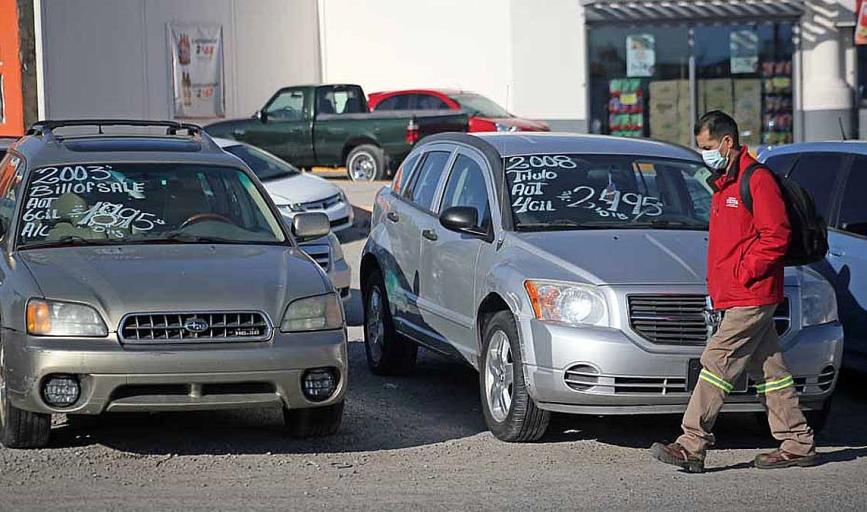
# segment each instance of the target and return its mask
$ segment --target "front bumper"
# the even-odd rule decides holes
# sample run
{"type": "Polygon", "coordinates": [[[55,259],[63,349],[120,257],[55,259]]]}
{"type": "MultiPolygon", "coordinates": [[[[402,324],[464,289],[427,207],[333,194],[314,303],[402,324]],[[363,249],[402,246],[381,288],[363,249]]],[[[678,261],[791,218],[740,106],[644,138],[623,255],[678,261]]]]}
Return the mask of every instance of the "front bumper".
{"type": "Polygon", "coordinates": [[[207,410],[270,406],[304,408],[330,405],[343,400],[347,384],[347,351],[345,330],[293,334],[275,333],[270,342],[254,343],[227,343],[181,347],[174,345],[138,347],[121,346],[113,336],[102,339],[63,339],[32,337],[16,331],[4,330],[3,337],[6,361],[7,390],[11,404],[20,409],[46,413],[98,414],[109,411],[144,411],[207,410]],[[75,375],[82,389],[78,401],[70,407],[59,408],[48,405],[42,398],[41,387],[46,377],[54,374],[75,375]],[[302,378],[307,369],[333,368],[340,378],[337,387],[330,399],[319,402],[308,401],[302,390],[302,378]]]}
{"type": "Polygon", "coordinates": [[[329,268],[327,274],[334,287],[335,287],[340,295],[342,301],[347,302],[351,297],[351,269],[345,259],[341,259],[333,262],[333,263],[329,268]]]}
{"type": "MultiPolygon", "coordinates": [[[[336,233],[350,228],[354,225],[355,215],[352,205],[348,202],[340,202],[326,209],[308,209],[307,212],[317,213],[319,212],[324,213],[328,216],[331,226],[332,232],[336,233]]],[[[290,226],[291,222],[295,214],[282,214],[290,226]]]]}
{"type": "MultiPolygon", "coordinates": [[[[663,414],[684,412],[690,396],[685,387],[689,360],[701,357],[702,347],[676,347],[657,345],[651,350],[639,345],[622,331],[611,329],[567,327],[547,324],[532,319],[520,321],[525,377],[531,396],[541,409],[559,412],[601,415],[626,414],[663,414]],[[576,378],[576,373],[594,373],[598,373],[593,385],[583,385],[587,378],[576,378]]],[[[785,358],[800,393],[802,407],[806,409],[821,408],[823,403],[833,393],[842,357],[843,333],[839,323],[801,329],[784,338],[785,358]]],[[[729,395],[723,410],[744,412],[764,410],[752,385],[745,391],[729,395]]]]}

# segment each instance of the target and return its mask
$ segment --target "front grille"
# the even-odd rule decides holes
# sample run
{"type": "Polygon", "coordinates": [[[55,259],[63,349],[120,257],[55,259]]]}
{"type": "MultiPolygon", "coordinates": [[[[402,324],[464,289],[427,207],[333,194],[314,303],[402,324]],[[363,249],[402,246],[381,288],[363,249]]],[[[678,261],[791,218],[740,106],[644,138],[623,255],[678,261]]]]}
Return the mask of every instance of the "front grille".
{"type": "Polygon", "coordinates": [[[586,391],[598,384],[599,372],[594,367],[587,365],[577,365],[566,370],[564,378],[566,383],[571,389],[579,391],[586,391]]]}
{"type": "Polygon", "coordinates": [[[121,342],[125,344],[197,343],[242,342],[257,342],[270,340],[272,328],[265,315],[259,312],[216,312],[212,313],[162,313],[130,314],[122,320],[120,331],[121,342]]]}
{"type": "MultiPolygon", "coordinates": [[[[705,315],[707,300],[704,295],[630,295],[628,301],[630,326],[639,335],[652,343],[672,345],[704,345],[707,341],[709,332],[705,315]]],[[[775,327],[779,336],[784,336],[790,328],[790,307],[788,297],[778,306],[774,314],[775,327]]]]}
{"type": "Polygon", "coordinates": [[[705,295],[632,295],[628,297],[629,318],[630,326],[640,336],[653,343],[679,345],[704,345],[708,337],[708,328],[704,314],[707,302],[705,295]]]}
{"type": "Polygon", "coordinates": [[[333,228],[346,224],[349,222],[349,216],[337,219],[330,222],[330,226],[333,228]]]}
{"type": "Polygon", "coordinates": [[[340,194],[336,194],[323,200],[321,200],[304,203],[301,205],[306,211],[310,211],[325,210],[334,206],[342,202],[340,194]]]}
{"type": "Polygon", "coordinates": [[[620,394],[643,394],[666,395],[687,392],[687,385],[685,377],[614,377],[614,392],[620,394]]]}
{"type": "Polygon", "coordinates": [[[303,245],[299,247],[327,272],[329,270],[331,261],[331,249],[329,245],[323,245],[303,245]]]}

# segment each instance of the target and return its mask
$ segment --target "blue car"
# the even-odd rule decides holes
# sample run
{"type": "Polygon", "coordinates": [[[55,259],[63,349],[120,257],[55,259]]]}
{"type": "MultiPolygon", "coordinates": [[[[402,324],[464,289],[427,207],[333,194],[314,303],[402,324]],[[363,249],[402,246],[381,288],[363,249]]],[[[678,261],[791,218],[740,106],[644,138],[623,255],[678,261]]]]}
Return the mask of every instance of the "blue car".
{"type": "Polygon", "coordinates": [[[845,344],[844,366],[867,372],[867,260],[867,154],[867,142],[853,141],[802,143],[767,149],[758,158],[775,172],[792,178],[812,194],[818,211],[828,221],[830,250],[827,259],[813,266],[834,285],[837,293],[839,317],[844,326],[845,344]]]}

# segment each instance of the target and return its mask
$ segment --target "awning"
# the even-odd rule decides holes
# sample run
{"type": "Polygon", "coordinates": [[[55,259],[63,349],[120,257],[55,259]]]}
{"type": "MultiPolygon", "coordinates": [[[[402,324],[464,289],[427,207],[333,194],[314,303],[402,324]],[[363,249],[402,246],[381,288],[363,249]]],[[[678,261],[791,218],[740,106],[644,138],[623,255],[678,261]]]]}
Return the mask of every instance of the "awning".
{"type": "Polygon", "coordinates": [[[691,1],[675,0],[580,0],[584,7],[586,22],[610,22],[615,21],[626,22],[703,20],[707,21],[760,20],[787,18],[791,19],[798,18],[804,13],[804,0],[697,0],[691,1]]]}

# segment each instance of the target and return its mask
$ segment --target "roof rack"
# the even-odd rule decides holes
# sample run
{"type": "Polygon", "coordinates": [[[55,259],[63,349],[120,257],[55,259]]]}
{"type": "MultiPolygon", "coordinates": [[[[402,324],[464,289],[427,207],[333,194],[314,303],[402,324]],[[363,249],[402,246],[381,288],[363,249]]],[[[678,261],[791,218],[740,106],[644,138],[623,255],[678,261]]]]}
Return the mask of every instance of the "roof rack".
{"type": "Polygon", "coordinates": [[[74,119],[70,120],[51,120],[39,121],[32,125],[26,134],[54,138],[53,129],[75,126],[94,126],[98,128],[100,135],[104,134],[103,127],[110,126],[166,127],[166,135],[177,135],[178,131],[186,131],[191,136],[199,136],[205,133],[201,126],[190,123],[181,123],[173,121],[157,121],[122,119],[74,119]]]}

